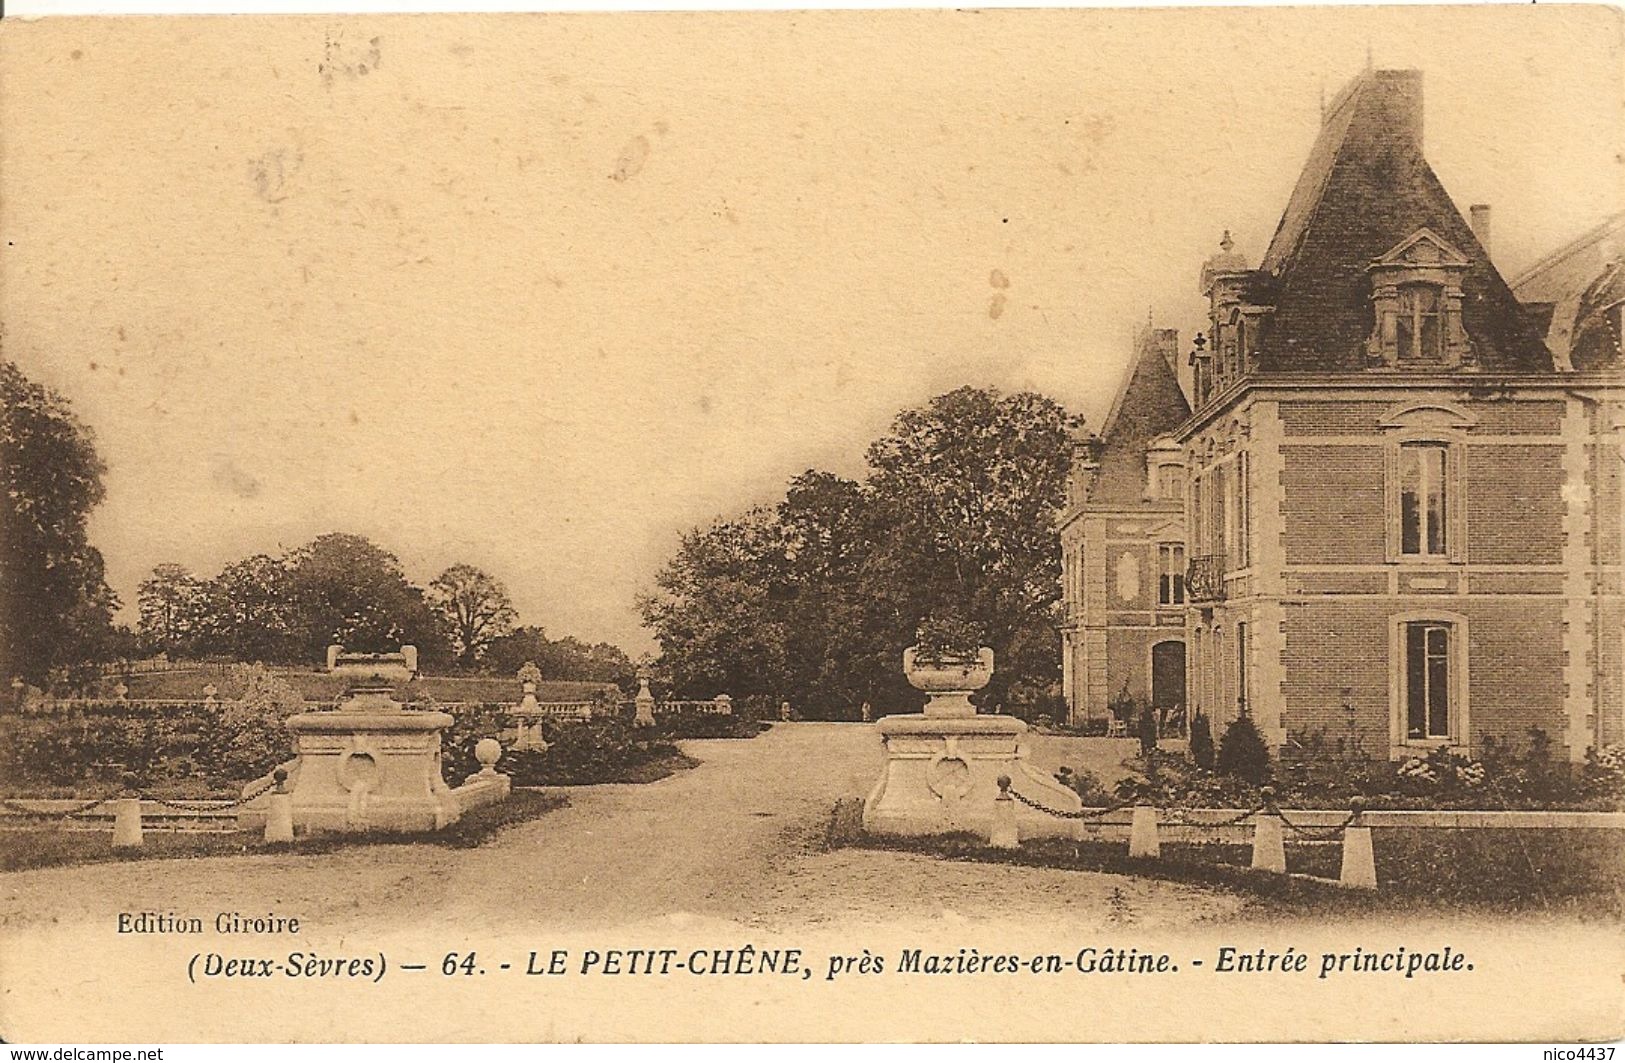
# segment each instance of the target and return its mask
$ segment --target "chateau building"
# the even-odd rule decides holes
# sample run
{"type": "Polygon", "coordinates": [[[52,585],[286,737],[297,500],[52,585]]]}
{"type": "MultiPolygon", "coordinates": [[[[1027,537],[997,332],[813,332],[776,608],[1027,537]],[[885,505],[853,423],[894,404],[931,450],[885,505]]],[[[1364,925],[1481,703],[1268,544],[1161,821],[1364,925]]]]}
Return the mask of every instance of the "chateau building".
{"type": "Polygon", "coordinates": [[[1190,415],[1190,408],[1177,380],[1178,332],[1147,327],[1137,342],[1136,357],[1098,437],[1081,437],[1074,445],[1068,508],[1061,521],[1065,614],[1063,620],[1063,683],[1072,722],[1108,719],[1110,701],[1125,695],[1154,706],[1178,723],[1185,701],[1185,591],[1184,452],[1172,434],[1190,415]]]}
{"type": "MultiPolygon", "coordinates": [[[[1573,760],[1591,747],[1625,741],[1625,619],[1621,590],[1621,470],[1625,463],[1625,379],[1617,343],[1618,297],[1606,283],[1574,303],[1604,323],[1612,297],[1615,345],[1575,339],[1567,358],[1555,359],[1545,340],[1554,315],[1520,303],[1486,252],[1488,210],[1474,208],[1483,238],[1459,212],[1423,156],[1422,76],[1417,71],[1367,70],[1326,109],[1318,139],[1262,260],[1255,268],[1227,240],[1200,273],[1210,309],[1207,335],[1193,341],[1191,416],[1145,441],[1141,461],[1180,448],[1184,467],[1186,700],[1219,730],[1239,715],[1249,715],[1274,745],[1315,734],[1355,741],[1371,756],[1405,756],[1442,745],[1469,751],[1491,736],[1519,741],[1537,727],[1573,760]]],[[[1083,549],[1081,586],[1068,579],[1068,648],[1069,695],[1075,716],[1093,712],[1094,671],[1089,548],[1090,495],[1063,524],[1063,542],[1083,549]]],[[[1115,614],[1105,615],[1105,682],[1137,666],[1112,661],[1115,614]]],[[[1099,482],[1113,449],[1108,423],[1094,479],[1099,482]]],[[[1113,576],[1109,530],[1103,542],[1108,586],[1113,576]]],[[[1179,517],[1168,513],[1158,535],[1170,535],[1179,517]]]]}

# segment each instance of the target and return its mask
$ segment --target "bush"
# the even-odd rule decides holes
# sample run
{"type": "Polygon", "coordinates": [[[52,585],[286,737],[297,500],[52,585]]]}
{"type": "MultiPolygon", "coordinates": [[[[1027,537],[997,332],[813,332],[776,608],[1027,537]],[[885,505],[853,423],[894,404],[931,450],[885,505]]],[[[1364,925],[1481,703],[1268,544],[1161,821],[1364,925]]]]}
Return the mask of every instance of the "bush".
{"type": "MultiPolygon", "coordinates": [[[[544,739],[550,744],[546,751],[505,749],[496,769],[510,776],[515,786],[551,786],[636,781],[655,763],[677,757],[677,749],[663,736],[636,729],[620,719],[594,719],[588,722],[570,723],[543,722],[544,739]]],[[[473,748],[482,737],[497,737],[500,719],[493,715],[459,721],[442,745],[442,771],[447,783],[455,788],[480,769],[473,748]]]]}
{"type": "Polygon", "coordinates": [[[1190,721],[1189,752],[1192,761],[1196,767],[1204,771],[1213,771],[1216,763],[1216,754],[1209,720],[1205,713],[1197,712],[1190,721]]]}
{"type": "Polygon", "coordinates": [[[1157,711],[1147,704],[1139,709],[1138,734],[1142,755],[1150,756],[1156,751],[1159,737],[1159,725],[1157,711]]]}
{"type": "Polygon", "coordinates": [[[1104,807],[1113,803],[1115,797],[1101,782],[1098,776],[1086,769],[1076,770],[1063,766],[1057,774],[1057,780],[1078,794],[1085,807],[1104,807]]]}
{"type": "Polygon", "coordinates": [[[240,698],[220,703],[215,717],[196,750],[196,760],[208,774],[220,781],[244,781],[262,775],[293,755],[291,736],[285,727],[287,719],[306,710],[306,704],[297,689],[262,665],[235,665],[231,670],[233,685],[241,691],[240,698]]]}
{"type": "Polygon", "coordinates": [[[718,714],[678,713],[657,717],[656,734],[674,739],[729,739],[752,738],[768,727],[737,712],[729,715],[718,714]]]}
{"type": "Polygon", "coordinates": [[[1220,741],[1216,763],[1218,773],[1260,784],[1271,776],[1271,758],[1265,741],[1250,717],[1242,716],[1231,723],[1226,729],[1220,741]]]}

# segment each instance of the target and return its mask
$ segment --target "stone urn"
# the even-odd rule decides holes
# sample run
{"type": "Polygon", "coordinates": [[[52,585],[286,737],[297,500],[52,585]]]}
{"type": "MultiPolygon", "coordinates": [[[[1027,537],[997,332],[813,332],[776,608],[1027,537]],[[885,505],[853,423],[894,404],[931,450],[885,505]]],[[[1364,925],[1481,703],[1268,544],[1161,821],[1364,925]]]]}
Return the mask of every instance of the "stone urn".
{"type": "Polygon", "coordinates": [[[942,656],[931,660],[923,659],[918,647],[910,647],[903,652],[903,673],[912,687],[930,695],[923,714],[928,717],[972,717],[977,713],[969,698],[971,694],[985,687],[991,680],[994,669],[994,650],[983,646],[973,655],[942,656]]]}
{"type": "MultiPolygon", "coordinates": [[[[1078,794],[1027,763],[1026,724],[1010,716],[977,714],[969,694],[986,686],[994,672],[994,652],[988,648],[953,659],[922,660],[916,646],[903,654],[903,669],[909,684],[931,696],[922,713],[885,716],[878,724],[887,759],[880,778],[864,803],[863,825],[872,834],[910,836],[965,831],[989,837],[1001,776],[1010,776],[1013,790],[1044,808],[1066,813],[1082,808],[1078,794]]],[[[1022,804],[1015,810],[1021,837],[1073,837],[1073,822],[1022,804]]]]}

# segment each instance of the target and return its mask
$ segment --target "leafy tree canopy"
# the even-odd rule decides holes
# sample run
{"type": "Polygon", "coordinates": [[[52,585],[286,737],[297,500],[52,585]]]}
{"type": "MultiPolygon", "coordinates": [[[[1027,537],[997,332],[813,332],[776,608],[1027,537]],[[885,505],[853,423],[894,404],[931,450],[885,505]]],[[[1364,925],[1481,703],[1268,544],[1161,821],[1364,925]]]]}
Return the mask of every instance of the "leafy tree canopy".
{"type": "Polygon", "coordinates": [[[1059,646],[1055,631],[1060,552],[1053,521],[1064,503],[1070,437],[1081,421],[1044,396],[965,387],[898,414],[890,432],[867,448],[868,475],[861,483],[812,469],[792,480],[781,504],[688,533],[639,606],[662,647],[661,670],[680,691],[697,696],[762,694],[790,700],[809,716],[856,716],[864,700],[878,712],[911,710],[919,703],[900,673],[900,656],[923,619],[937,614],[961,616],[985,633],[999,658],[995,677],[982,700],[1036,706],[1058,696],[1059,646]]]}
{"type": "Polygon", "coordinates": [[[15,364],[0,359],[0,491],[8,500],[0,510],[0,672],[42,685],[56,678],[81,679],[108,652],[117,600],[105,582],[102,556],[87,540],[87,515],[104,499],[103,467],[91,434],[60,395],[28,380],[15,364]]]}

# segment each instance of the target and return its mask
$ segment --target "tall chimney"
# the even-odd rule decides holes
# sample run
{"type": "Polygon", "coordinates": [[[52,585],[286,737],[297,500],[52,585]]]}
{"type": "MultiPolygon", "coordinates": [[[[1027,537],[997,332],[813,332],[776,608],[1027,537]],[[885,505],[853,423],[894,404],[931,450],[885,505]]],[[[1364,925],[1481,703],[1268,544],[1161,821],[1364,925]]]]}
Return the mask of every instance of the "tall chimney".
{"type": "Polygon", "coordinates": [[[1405,138],[1419,153],[1423,148],[1424,113],[1422,75],[1421,70],[1393,70],[1383,69],[1364,75],[1374,79],[1389,127],[1396,134],[1405,138]]]}
{"type": "Polygon", "coordinates": [[[1487,204],[1472,204],[1470,208],[1470,223],[1475,236],[1487,255],[1492,254],[1491,237],[1491,206],[1487,204]]]}

